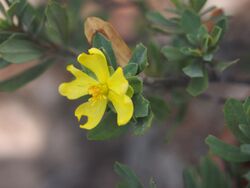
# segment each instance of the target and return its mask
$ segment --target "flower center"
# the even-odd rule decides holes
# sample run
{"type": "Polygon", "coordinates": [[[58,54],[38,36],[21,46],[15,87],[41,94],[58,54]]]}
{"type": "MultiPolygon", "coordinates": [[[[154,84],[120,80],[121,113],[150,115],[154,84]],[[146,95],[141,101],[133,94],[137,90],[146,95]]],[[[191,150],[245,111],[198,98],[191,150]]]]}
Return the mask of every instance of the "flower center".
{"type": "Polygon", "coordinates": [[[108,88],[106,84],[97,84],[99,85],[95,85],[88,88],[88,92],[90,96],[91,95],[93,96],[89,99],[91,100],[94,100],[95,101],[99,99],[106,99],[107,97],[108,92],[108,88]]]}

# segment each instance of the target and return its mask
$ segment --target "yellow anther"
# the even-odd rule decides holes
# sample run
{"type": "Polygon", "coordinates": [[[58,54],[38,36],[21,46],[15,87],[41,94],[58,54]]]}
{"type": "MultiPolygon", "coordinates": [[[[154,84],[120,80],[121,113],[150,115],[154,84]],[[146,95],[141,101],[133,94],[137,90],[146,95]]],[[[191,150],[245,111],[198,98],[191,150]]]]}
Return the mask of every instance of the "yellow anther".
{"type": "Polygon", "coordinates": [[[88,89],[88,93],[93,96],[92,97],[91,99],[94,101],[97,99],[103,98],[107,98],[108,89],[106,85],[107,84],[99,84],[97,85],[92,86],[88,89]]]}

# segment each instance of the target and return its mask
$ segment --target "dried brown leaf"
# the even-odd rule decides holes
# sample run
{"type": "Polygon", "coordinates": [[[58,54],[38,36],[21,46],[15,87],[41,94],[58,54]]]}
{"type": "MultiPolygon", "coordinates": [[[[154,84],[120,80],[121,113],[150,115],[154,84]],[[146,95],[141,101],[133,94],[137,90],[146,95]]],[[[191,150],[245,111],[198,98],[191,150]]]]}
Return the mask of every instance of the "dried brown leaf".
{"type": "Polygon", "coordinates": [[[114,51],[117,61],[117,63],[121,66],[125,66],[129,61],[131,57],[131,51],[120,35],[109,22],[103,21],[102,19],[95,17],[88,17],[85,22],[85,35],[89,43],[91,44],[94,36],[95,35],[97,31],[98,32],[104,35],[107,39],[111,41],[112,47],[114,51]]]}

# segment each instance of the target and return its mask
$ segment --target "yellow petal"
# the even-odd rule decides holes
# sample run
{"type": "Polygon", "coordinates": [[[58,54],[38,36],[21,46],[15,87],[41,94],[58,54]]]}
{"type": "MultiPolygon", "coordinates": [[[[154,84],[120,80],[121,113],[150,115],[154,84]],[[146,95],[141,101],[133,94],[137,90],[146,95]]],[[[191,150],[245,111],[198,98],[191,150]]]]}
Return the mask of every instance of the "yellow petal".
{"type": "Polygon", "coordinates": [[[94,128],[98,125],[102,118],[104,114],[107,104],[107,99],[103,98],[102,98],[98,100],[90,100],[87,102],[80,105],[75,111],[75,115],[78,119],[79,122],[82,116],[87,116],[87,122],[84,124],[79,126],[82,128],[87,129],[89,130],[94,128]]]}
{"type": "Polygon", "coordinates": [[[59,87],[59,93],[64,96],[71,100],[76,99],[87,94],[88,94],[88,89],[90,86],[98,84],[98,82],[83,72],[76,68],[72,65],[68,65],[67,68],[67,70],[73,74],[76,78],[76,79],[70,82],[64,83],[62,83],[59,87]]]}
{"type": "Polygon", "coordinates": [[[93,72],[94,72],[98,79],[101,83],[105,83],[107,80],[109,76],[109,71],[106,58],[104,54],[99,49],[95,48],[91,48],[89,51],[89,54],[83,53],[78,56],[78,59],[79,63],[83,65],[89,69],[93,72]]]}
{"type": "Polygon", "coordinates": [[[114,92],[119,94],[122,95],[126,93],[129,85],[127,80],[125,79],[122,68],[120,67],[118,67],[116,71],[114,73],[108,80],[108,86],[110,90],[114,91],[114,92]]]}
{"type": "Polygon", "coordinates": [[[134,108],[133,109],[133,104],[131,98],[130,98],[126,95],[120,95],[112,91],[110,91],[108,97],[109,99],[112,103],[117,113],[117,121],[118,125],[124,125],[129,122],[129,121],[132,117],[134,108]]]}

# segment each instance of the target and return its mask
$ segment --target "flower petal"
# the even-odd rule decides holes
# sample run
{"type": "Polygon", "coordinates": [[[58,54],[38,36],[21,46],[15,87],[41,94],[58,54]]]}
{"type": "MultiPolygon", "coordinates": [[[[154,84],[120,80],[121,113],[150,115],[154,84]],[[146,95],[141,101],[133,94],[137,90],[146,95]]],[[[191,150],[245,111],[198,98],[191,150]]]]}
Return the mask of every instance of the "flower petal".
{"type": "Polygon", "coordinates": [[[90,86],[98,84],[98,82],[83,72],[76,68],[72,65],[68,65],[67,68],[67,70],[73,74],[76,78],[76,79],[70,82],[64,83],[62,83],[59,87],[59,93],[64,96],[71,100],[79,98],[84,95],[88,94],[88,89],[90,86]]]}
{"type": "Polygon", "coordinates": [[[108,97],[110,101],[111,101],[117,113],[117,121],[118,125],[124,125],[129,122],[133,114],[134,109],[133,104],[131,98],[130,98],[126,95],[125,94],[123,95],[118,94],[112,91],[110,91],[108,97]]]}
{"type": "Polygon", "coordinates": [[[100,99],[95,101],[94,100],[90,100],[87,102],[80,105],[75,111],[75,115],[78,119],[79,122],[82,116],[87,116],[88,120],[87,121],[84,125],[80,125],[80,128],[88,129],[88,130],[92,129],[98,125],[102,118],[106,109],[107,103],[107,99],[103,98],[100,99]]]}
{"type": "Polygon", "coordinates": [[[107,61],[105,56],[103,53],[103,52],[96,48],[92,48],[88,51],[89,53],[90,54],[83,53],[78,56],[78,59],[79,63],[83,65],[87,68],[94,72],[98,79],[101,83],[105,83],[107,80],[109,76],[109,71],[107,61]]]}
{"type": "Polygon", "coordinates": [[[128,82],[124,76],[123,71],[121,67],[118,67],[116,71],[114,73],[108,80],[108,85],[109,89],[110,89],[116,93],[120,94],[121,95],[125,94],[127,91],[129,85],[128,82]]]}

